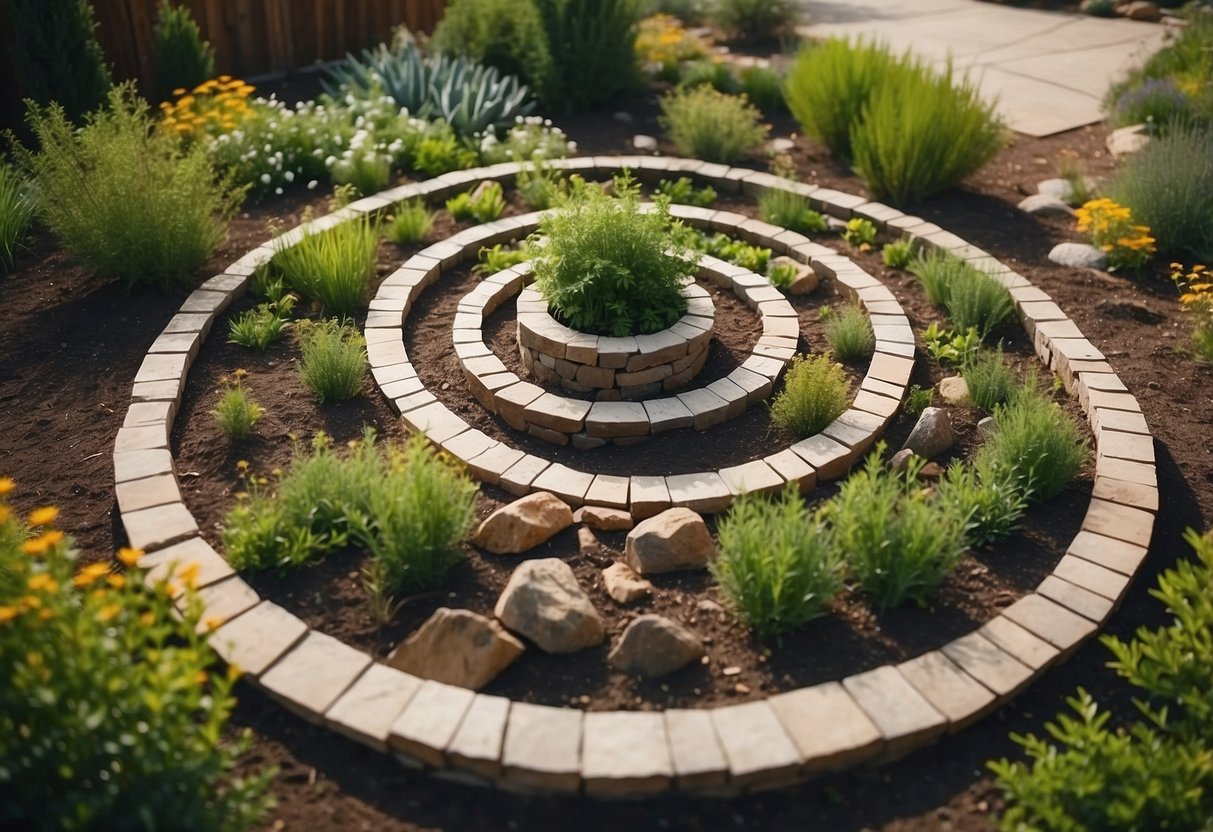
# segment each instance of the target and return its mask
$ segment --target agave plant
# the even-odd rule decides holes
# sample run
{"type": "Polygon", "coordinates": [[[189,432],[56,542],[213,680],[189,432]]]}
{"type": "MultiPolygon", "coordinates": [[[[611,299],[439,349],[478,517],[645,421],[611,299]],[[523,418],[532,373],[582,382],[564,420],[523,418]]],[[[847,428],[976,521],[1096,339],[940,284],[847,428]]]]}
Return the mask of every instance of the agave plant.
{"type": "Polygon", "coordinates": [[[337,98],[349,93],[359,96],[387,94],[413,115],[424,118],[440,117],[446,120],[459,135],[468,136],[514,123],[516,117],[528,115],[535,108],[528,88],[512,75],[501,76],[497,70],[461,56],[437,55],[426,57],[412,41],[363,50],[361,59],[349,54],[346,61],[329,69],[329,78],[324,83],[325,91],[337,98]]]}

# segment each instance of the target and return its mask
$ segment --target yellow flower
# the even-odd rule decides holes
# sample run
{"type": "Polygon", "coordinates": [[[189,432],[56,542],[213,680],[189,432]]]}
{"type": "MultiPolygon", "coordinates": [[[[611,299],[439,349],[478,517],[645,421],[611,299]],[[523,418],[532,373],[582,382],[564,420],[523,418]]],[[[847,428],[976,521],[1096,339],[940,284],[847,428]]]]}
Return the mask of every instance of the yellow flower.
{"type": "Polygon", "coordinates": [[[106,578],[108,585],[113,588],[118,589],[123,588],[126,583],[125,577],[121,574],[109,574],[106,578]]]}
{"type": "Polygon", "coordinates": [[[73,585],[77,588],[85,588],[91,585],[109,573],[109,568],[105,563],[91,563],[74,576],[73,581],[73,585]]]}
{"type": "Polygon", "coordinates": [[[30,577],[27,582],[28,588],[33,591],[40,591],[44,590],[51,593],[55,592],[60,588],[58,583],[49,573],[39,573],[30,577]]]}
{"type": "Polygon", "coordinates": [[[249,470],[249,462],[246,460],[239,460],[236,464],[237,471],[243,474],[249,470]]]}
{"type": "Polygon", "coordinates": [[[26,540],[21,544],[21,551],[25,554],[34,557],[45,555],[49,547],[46,541],[43,537],[39,537],[26,540]]]}
{"type": "Polygon", "coordinates": [[[4,496],[13,491],[15,485],[14,481],[11,477],[5,476],[0,478],[0,496],[4,496]]]}
{"type": "Polygon", "coordinates": [[[19,599],[18,603],[25,609],[35,609],[42,606],[42,600],[38,596],[26,595],[19,599]]]}
{"type": "Polygon", "coordinates": [[[224,623],[222,618],[215,616],[209,616],[202,622],[204,628],[207,632],[211,632],[219,628],[224,623]]]}
{"type": "Polygon", "coordinates": [[[154,614],[150,611],[146,611],[140,615],[140,623],[144,626],[151,626],[155,620],[154,614]]]}
{"type": "Polygon", "coordinates": [[[6,505],[0,503],[0,524],[3,524],[7,522],[10,516],[11,512],[10,508],[6,505]]]}
{"type": "Polygon", "coordinates": [[[200,569],[200,565],[196,562],[192,562],[187,565],[178,572],[178,576],[187,587],[195,588],[200,569]]]}
{"type": "Polygon", "coordinates": [[[47,544],[48,548],[57,545],[63,541],[65,537],[64,531],[53,529],[45,532],[39,537],[47,544]]]}
{"type": "MultiPolygon", "coordinates": [[[[1207,266],[1201,264],[1197,264],[1192,267],[1192,274],[1199,274],[1204,272],[1207,270],[1207,266]]],[[[4,493],[0,490],[0,494],[4,493]]]]}
{"type": "Polygon", "coordinates": [[[17,617],[21,613],[15,607],[4,605],[0,607],[0,624],[7,623],[17,617]]]}
{"type": "Polygon", "coordinates": [[[208,680],[208,675],[205,670],[199,670],[195,672],[194,681],[196,685],[204,685],[208,680]]]}
{"type": "Polygon", "coordinates": [[[180,96],[184,95],[188,91],[183,87],[180,87],[173,89],[171,94],[174,96],[180,96]]]}
{"type": "Polygon", "coordinates": [[[117,558],[126,568],[133,568],[144,554],[143,550],[129,547],[122,547],[117,554],[117,558]]]}
{"type": "Polygon", "coordinates": [[[55,616],[55,610],[48,608],[46,608],[39,611],[38,616],[39,620],[43,621],[47,621],[51,619],[55,616]]]}
{"type": "Polygon", "coordinates": [[[34,510],[29,516],[29,523],[33,526],[44,526],[53,523],[59,515],[59,510],[52,506],[46,506],[34,510]]]}
{"type": "Polygon", "coordinates": [[[116,603],[112,603],[105,606],[99,610],[96,616],[97,620],[102,623],[107,623],[117,617],[121,610],[121,605],[116,603]]]}
{"type": "Polygon", "coordinates": [[[232,80],[232,76],[227,74],[223,74],[218,76],[216,80],[221,83],[227,83],[232,80]]]}
{"type": "Polygon", "coordinates": [[[228,679],[232,681],[239,679],[243,672],[238,665],[233,663],[228,666],[226,674],[228,679]]]}

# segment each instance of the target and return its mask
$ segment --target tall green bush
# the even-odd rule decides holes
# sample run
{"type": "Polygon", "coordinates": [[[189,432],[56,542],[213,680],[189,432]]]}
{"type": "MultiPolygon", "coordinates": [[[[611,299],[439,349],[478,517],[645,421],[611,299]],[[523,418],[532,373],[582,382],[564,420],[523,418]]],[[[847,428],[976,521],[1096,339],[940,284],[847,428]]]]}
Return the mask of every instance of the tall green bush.
{"type": "Polygon", "coordinates": [[[644,9],[643,0],[533,0],[545,25],[552,62],[551,75],[541,94],[550,105],[571,110],[584,109],[617,97],[635,88],[641,80],[634,49],[638,24],[644,9]]]}
{"type": "Polygon", "coordinates": [[[733,163],[759,148],[769,132],[769,126],[760,122],[761,114],[744,96],[735,96],[720,92],[706,84],[690,88],[675,89],[660,99],[661,114],[658,119],[680,154],[712,162],[733,163]]]}
{"type": "Polygon", "coordinates": [[[454,0],[449,3],[430,41],[431,48],[442,53],[468,56],[482,64],[494,67],[504,74],[519,76],[534,90],[542,92],[547,88],[552,70],[552,62],[546,32],[537,7],[531,0],[454,0]]]}
{"type": "Polygon", "coordinates": [[[748,40],[767,40],[790,33],[799,17],[800,8],[795,0],[716,0],[713,16],[718,25],[732,36],[748,40]]]}
{"type": "Polygon", "coordinates": [[[217,180],[202,145],[183,148],[174,138],[155,128],[147,103],[137,96],[130,83],[111,89],[107,107],[88,116],[84,127],[76,131],[63,108],[55,103],[44,109],[33,104],[26,118],[41,147],[37,152],[18,147],[16,157],[32,178],[38,197],[36,204],[40,218],[68,252],[87,267],[128,284],[148,283],[165,288],[185,281],[210,257],[226,235],[227,221],[242,196],[217,180]]]}
{"type": "Polygon", "coordinates": [[[112,80],[95,33],[96,25],[92,5],[86,0],[7,0],[5,10],[12,32],[10,57],[18,75],[22,80],[29,98],[41,106],[56,102],[69,120],[78,123],[84,115],[104,103],[112,80]]]}
{"type": "Polygon", "coordinates": [[[215,61],[214,52],[209,43],[203,40],[198,26],[186,6],[174,6],[167,0],[161,0],[154,35],[157,84],[161,99],[168,99],[175,88],[191,89],[215,75],[215,61]]]}

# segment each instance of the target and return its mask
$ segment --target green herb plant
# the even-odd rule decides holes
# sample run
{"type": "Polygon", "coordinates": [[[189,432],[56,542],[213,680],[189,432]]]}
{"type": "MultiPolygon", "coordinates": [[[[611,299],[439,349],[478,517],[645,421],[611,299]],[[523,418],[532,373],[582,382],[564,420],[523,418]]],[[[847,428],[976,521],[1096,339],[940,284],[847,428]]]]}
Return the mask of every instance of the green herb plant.
{"type": "Polygon", "coordinates": [[[321,403],[343,401],[353,398],[361,393],[367,373],[367,357],[365,339],[354,326],[329,319],[318,322],[301,321],[297,326],[302,357],[299,363],[299,371],[302,381],[321,403]]]}
{"type": "Polygon", "coordinates": [[[771,418],[775,423],[802,438],[818,433],[846,410],[850,397],[851,385],[842,367],[834,362],[829,354],[809,357],[797,357],[793,359],[785,375],[784,388],[771,402],[771,418]]]}

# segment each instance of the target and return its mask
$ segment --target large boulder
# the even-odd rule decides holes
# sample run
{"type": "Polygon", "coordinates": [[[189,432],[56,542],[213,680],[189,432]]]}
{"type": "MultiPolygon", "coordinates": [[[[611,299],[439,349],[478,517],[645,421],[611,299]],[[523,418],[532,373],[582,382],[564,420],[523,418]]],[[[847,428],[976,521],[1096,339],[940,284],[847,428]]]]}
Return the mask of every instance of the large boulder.
{"type": "Polygon", "coordinates": [[[922,458],[930,459],[948,450],[956,441],[947,409],[935,407],[927,407],[923,411],[902,448],[909,449],[922,458]]]}
{"type": "Polygon", "coordinates": [[[637,574],[646,575],[705,568],[716,555],[716,546],[701,516],[689,509],[680,507],[667,510],[638,524],[628,533],[625,544],[625,561],[637,574]]]}
{"type": "Polygon", "coordinates": [[[510,630],[527,638],[547,653],[570,653],[601,643],[606,632],[600,615],[582,589],[568,564],[556,557],[522,562],[513,572],[494,609],[495,616],[510,630]]]}
{"type": "Polygon", "coordinates": [[[495,511],[480,524],[472,540],[475,545],[489,552],[497,554],[521,554],[547,541],[573,523],[573,513],[569,506],[550,492],[541,491],[523,497],[495,511]]]}
{"type": "Polygon", "coordinates": [[[467,610],[457,609],[440,608],[412,635],[391,653],[386,663],[391,666],[419,677],[474,690],[480,689],[516,660],[525,649],[524,645],[494,620],[467,610]]]}
{"type": "Polygon", "coordinates": [[[701,658],[705,653],[701,638],[691,631],[677,623],[660,615],[641,615],[629,624],[608,656],[608,663],[626,673],[649,677],[661,676],[675,671],[701,658]]]}

